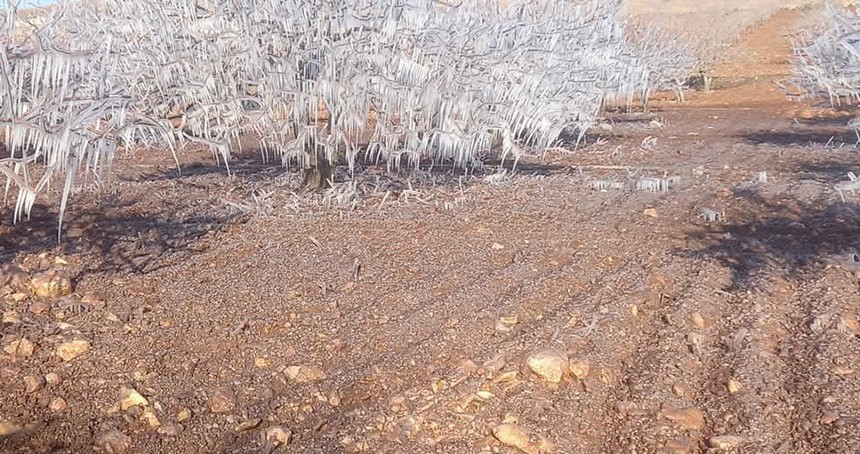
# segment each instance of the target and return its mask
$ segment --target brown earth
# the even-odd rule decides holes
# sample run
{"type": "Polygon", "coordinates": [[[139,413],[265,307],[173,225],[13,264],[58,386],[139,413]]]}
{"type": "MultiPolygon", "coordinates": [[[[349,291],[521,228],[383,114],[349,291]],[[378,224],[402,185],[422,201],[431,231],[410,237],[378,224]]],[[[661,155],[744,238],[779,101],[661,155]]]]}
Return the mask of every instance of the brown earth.
{"type": "Polygon", "coordinates": [[[37,208],[33,219],[13,227],[3,214],[0,257],[34,273],[43,268],[65,268],[76,280],[72,299],[43,298],[25,292],[5,295],[0,361],[0,430],[23,429],[0,440],[1,452],[243,453],[275,451],[273,427],[292,431],[284,452],[515,452],[492,436],[509,440],[511,422],[533,435],[521,445],[534,453],[552,444],[556,453],[607,453],[720,452],[719,445],[740,453],[850,453],[860,447],[860,338],[857,266],[848,254],[858,246],[860,211],[855,195],[842,202],[832,187],[860,163],[839,111],[819,115],[804,105],[788,102],[775,84],[790,74],[787,32],[800,20],[798,12],[781,14],[748,34],[736,49],[743,63],[718,70],[718,92],[692,94],[687,104],[662,103],[651,118],[618,114],[579,151],[526,161],[514,175],[462,175],[444,170],[389,176],[376,166],[357,169],[361,184],[345,184],[324,195],[294,193],[298,178],[252,153],[237,157],[229,177],[205,155],[187,156],[181,177],[155,150],[122,157],[107,190],[76,195],[61,243],[57,246],[54,212],[37,208]],[[525,365],[528,354],[547,347],[569,354],[576,371],[557,385],[540,380],[525,365]],[[630,189],[641,176],[680,178],[669,192],[654,193],[630,189]],[[67,362],[56,354],[57,346],[70,340],[87,340],[90,350],[67,362]],[[601,192],[588,189],[596,178],[624,182],[626,189],[601,192]],[[726,214],[712,223],[700,216],[702,207],[726,214]],[[32,356],[18,341],[24,337],[34,345],[32,356]],[[44,384],[38,378],[51,373],[61,379],[44,384]]]}

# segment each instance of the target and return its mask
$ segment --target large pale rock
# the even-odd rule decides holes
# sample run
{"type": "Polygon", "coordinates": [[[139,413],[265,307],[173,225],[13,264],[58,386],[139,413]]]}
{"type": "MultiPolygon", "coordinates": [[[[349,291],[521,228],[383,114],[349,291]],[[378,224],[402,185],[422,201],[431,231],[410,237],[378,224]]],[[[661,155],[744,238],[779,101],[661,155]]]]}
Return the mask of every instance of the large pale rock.
{"type": "Polygon", "coordinates": [[[531,371],[548,382],[559,383],[569,373],[570,361],[568,355],[563,351],[556,349],[547,348],[532,353],[527,359],[527,365],[531,371]]]}
{"type": "Polygon", "coordinates": [[[684,429],[691,430],[701,430],[705,424],[704,415],[701,410],[692,407],[686,408],[677,408],[671,407],[662,409],[662,415],[684,429]]]}
{"type": "Polygon", "coordinates": [[[49,298],[57,298],[69,295],[73,290],[71,278],[64,272],[57,270],[50,270],[34,275],[31,280],[31,284],[33,291],[37,296],[49,298]]]}
{"type": "Polygon", "coordinates": [[[513,447],[527,454],[551,454],[554,450],[554,446],[542,437],[533,434],[521,427],[515,424],[502,424],[495,426],[492,430],[493,436],[503,444],[507,446],[513,447]]]}
{"type": "Polygon", "coordinates": [[[58,346],[56,350],[56,355],[60,357],[64,361],[70,361],[75,359],[86,353],[90,348],[90,342],[83,340],[74,340],[72,341],[66,342],[58,346]]]}

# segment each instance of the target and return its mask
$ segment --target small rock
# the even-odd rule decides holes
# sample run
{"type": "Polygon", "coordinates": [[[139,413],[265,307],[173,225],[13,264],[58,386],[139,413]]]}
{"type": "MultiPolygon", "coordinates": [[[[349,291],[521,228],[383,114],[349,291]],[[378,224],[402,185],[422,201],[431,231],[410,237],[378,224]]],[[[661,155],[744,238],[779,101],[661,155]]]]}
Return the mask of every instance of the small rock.
{"type": "Polygon", "coordinates": [[[668,442],[665,447],[669,451],[675,454],[688,454],[692,452],[694,448],[693,444],[688,438],[684,437],[680,437],[675,439],[668,442]]]}
{"type": "Polygon", "coordinates": [[[709,447],[716,449],[726,450],[730,450],[738,446],[743,441],[740,437],[728,435],[721,436],[716,436],[709,438],[708,443],[709,447]]]}
{"type": "Polygon", "coordinates": [[[103,448],[107,452],[111,454],[120,454],[126,452],[130,449],[132,441],[130,437],[116,429],[114,429],[99,435],[96,440],[97,444],[103,448]]]}
{"type": "Polygon", "coordinates": [[[257,357],[254,361],[256,367],[259,368],[263,368],[270,367],[272,363],[269,359],[261,357],[257,357]]]}
{"type": "Polygon", "coordinates": [[[49,304],[43,301],[35,301],[30,304],[29,309],[30,312],[37,315],[45,313],[49,311],[51,307],[49,304]]]}
{"type": "Polygon", "coordinates": [[[34,346],[32,342],[25,338],[24,338],[13,341],[4,348],[5,352],[15,357],[29,357],[33,355],[34,350],[34,346]]]}
{"type": "Polygon", "coordinates": [[[290,380],[298,384],[311,382],[325,379],[326,375],[320,367],[300,365],[302,366],[291,366],[286,368],[285,373],[290,380]]]}
{"type": "Polygon", "coordinates": [[[837,322],[837,328],[840,333],[856,336],[860,335],[860,324],[857,319],[855,315],[851,314],[843,314],[837,322]]]}
{"type": "Polygon", "coordinates": [[[183,408],[177,414],[176,418],[178,422],[182,422],[186,421],[190,419],[192,415],[192,414],[190,410],[191,409],[183,408]]]}
{"type": "Polygon", "coordinates": [[[527,454],[548,454],[554,452],[554,447],[547,441],[539,436],[534,436],[521,427],[514,424],[501,424],[496,426],[492,430],[492,434],[498,441],[507,446],[514,447],[527,454]]]}
{"type": "Polygon", "coordinates": [[[19,303],[27,299],[29,296],[28,294],[21,292],[15,292],[8,296],[7,298],[16,303],[19,303]]]}
{"type": "Polygon", "coordinates": [[[265,438],[276,446],[285,446],[289,444],[291,440],[292,436],[292,432],[288,428],[281,426],[273,426],[266,429],[265,434],[265,438]]]}
{"type": "Polygon", "coordinates": [[[147,399],[142,396],[139,392],[132,388],[124,387],[121,390],[120,409],[124,411],[128,410],[129,408],[137,406],[142,407],[149,405],[147,399]]]}
{"type": "Polygon", "coordinates": [[[2,315],[2,324],[5,328],[5,326],[11,326],[19,324],[21,321],[19,316],[17,312],[13,311],[5,311],[2,315]]]}
{"type": "Polygon", "coordinates": [[[20,425],[13,423],[9,421],[0,421],[0,437],[3,437],[15,434],[23,429],[20,425]]]}
{"type": "Polygon", "coordinates": [[[704,415],[699,409],[690,407],[691,408],[669,408],[662,410],[662,415],[676,424],[685,429],[692,430],[700,430],[705,426],[704,415]]]}
{"type": "Polygon", "coordinates": [[[672,391],[677,397],[687,398],[691,397],[692,393],[691,389],[687,385],[680,383],[675,383],[672,387],[672,391]]]}
{"type": "Polygon", "coordinates": [[[654,218],[658,218],[659,216],[657,210],[653,208],[646,208],[643,212],[644,215],[650,217],[654,218]]]}
{"type": "Polygon", "coordinates": [[[251,418],[253,419],[248,419],[240,423],[233,428],[237,432],[243,432],[254,429],[260,425],[263,419],[257,418],[251,418]]]}
{"type": "Polygon", "coordinates": [[[742,387],[740,383],[736,379],[732,378],[730,378],[727,383],[726,385],[727,391],[731,394],[736,394],[742,390],[742,387]]]}
{"type": "Polygon", "coordinates": [[[184,429],[182,425],[174,423],[170,423],[161,426],[157,428],[157,433],[161,435],[174,437],[179,435],[184,429]]]}
{"type": "Polygon", "coordinates": [[[237,398],[232,388],[226,385],[217,387],[209,398],[209,404],[210,410],[214,413],[226,413],[231,411],[237,407],[237,398]]]}
{"type": "Polygon", "coordinates": [[[157,428],[161,426],[161,423],[155,414],[152,410],[147,410],[143,412],[140,418],[141,420],[146,422],[149,426],[153,428],[157,428]]]}
{"type": "Polygon", "coordinates": [[[18,266],[10,264],[0,266],[0,287],[8,286],[15,291],[26,289],[27,283],[29,279],[28,273],[18,266]]]}
{"type": "Polygon", "coordinates": [[[38,296],[48,298],[58,298],[71,294],[73,289],[71,280],[66,273],[56,270],[48,270],[34,276],[31,280],[31,285],[34,293],[38,296]]]}
{"type": "Polygon", "coordinates": [[[706,321],[705,320],[700,313],[696,312],[695,312],[691,314],[690,319],[692,323],[696,328],[700,329],[704,329],[706,325],[706,321]]]}
{"type": "Polygon", "coordinates": [[[820,420],[822,424],[827,425],[831,424],[840,419],[840,414],[835,411],[824,411],[822,415],[820,420]]]}
{"type": "Polygon", "coordinates": [[[504,245],[496,242],[491,245],[493,250],[500,250],[504,249],[504,245]]]}
{"type": "Polygon", "coordinates": [[[27,393],[34,393],[40,390],[45,386],[46,382],[43,377],[39,376],[28,375],[24,377],[25,388],[27,393]]]}
{"type": "Polygon", "coordinates": [[[510,316],[508,317],[502,317],[496,322],[495,327],[496,331],[503,332],[508,332],[512,331],[514,326],[518,323],[518,316],[510,316]]]}
{"type": "Polygon", "coordinates": [[[571,359],[569,366],[570,373],[579,380],[583,380],[587,377],[590,370],[590,363],[586,360],[575,360],[571,359]]]}
{"type": "Polygon", "coordinates": [[[53,412],[62,412],[67,410],[68,406],[66,402],[63,398],[58,397],[51,400],[49,404],[49,409],[53,412]]]}
{"type": "Polygon", "coordinates": [[[47,384],[52,385],[58,385],[62,380],[59,374],[51,372],[51,373],[46,374],[44,378],[47,384]]]}
{"type": "Polygon", "coordinates": [[[855,371],[851,368],[847,366],[841,365],[837,366],[835,366],[832,371],[835,374],[841,376],[845,376],[854,374],[855,371]]]}
{"type": "Polygon", "coordinates": [[[83,340],[75,340],[73,341],[65,342],[57,347],[56,351],[56,355],[60,357],[62,360],[67,362],[77,358],[87,352],[90,348],[90,342],[83,340]]]}
{"type": "Polygon", "coordinates": [[[540,377],[549,382],[558,384],[569,371],[570,361],[568,355],[564,352],[557,349],[546,348],[535,352],[530,355],[527,360],[527,364],[530,370],[540,377]]]}

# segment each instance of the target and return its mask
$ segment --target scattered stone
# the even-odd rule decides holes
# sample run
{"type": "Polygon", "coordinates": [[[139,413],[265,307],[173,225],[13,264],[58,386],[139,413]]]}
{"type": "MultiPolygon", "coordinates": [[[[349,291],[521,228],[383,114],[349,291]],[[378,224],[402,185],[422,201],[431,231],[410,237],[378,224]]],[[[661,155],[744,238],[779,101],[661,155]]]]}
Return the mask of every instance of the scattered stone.
{"type": "Polygon", "coordinates": [[[835,366],[832,370],[834,374],[841,376],[845,376],[854,374],[855,371],[851,368],[847,366],[841,365],[837,366],[835,366]]]}
{"type": "Polygon", "coordinates": [[[696,328],[700,329],[704,329],[706,325],[706,321],[705,320],[700,313],[696,312],[695,312],[691,314],[690,319],[692,323],[696,328]]]}
{"type": "Polygon", "coordinates": [[[831,424],[840,419],[840,414],[835,411],[824,411],[820,420],[822,424],[827,425],[831,424]]]}
{"type": "Polygon", "coordinates": [[[71,280],[67,274],[55,269],[40,273],[34,276],[31,281],[31,285],[34,293],[38,296],[48,298],[58,298],[71,294],[73,289],[71,280]]]}
{"type": "Polygon", "coordinates": [[[292,436],[292,432],[288,428],[281,426],[273,426],[266,429],[265,434],[265,438],[276,446],[285,446],[289,444],[291,440],[292,436]]]}
{"type": "Polygon", "coordinates": [[[733,378],[730,378],[727,383],[726,385],[727,391],[731,394],[736,394],[742,390],[742,386],[741,386],[740,382],[733,378]]]}
{"type": "Polygon", "coordinates": [[[51,372],[51,373],[46,374],[44,378],[47,384],[52,385],[56,385],[60,384],[62,380],[59,374],[51,372]]]}
{"type": "Polygon", "coordinates": [[[502,317],[496,322],[495,327],[496,331],[501,332],[508,332],[512,331],[514,326],[518,323],[518,316],[509,316],[507,317],[502,317]]]}
{"type": "Polygon", "coordinates": [[[692,393],[691,389],[687,385],[680,383],[675,383],[672,387],[672,392],[678,397],[687,398],[691,397],[692,393]]]}
{"type": "Polygon", "coordinates": [[[13,423],[9,421],[0,421],[0,437],[3,437],[15,434],[23,429],[20,425],[13,423]]]}
{"type": "Polygon", "coordinates": [[[178,422],[184,422],[190,419],[192,415],[190,409],[184,408],[177,413],[177,417],[176,418],[178,422]]]}
{"type": "Polygon", "coordinates": [[[669,451],[675,454],[688,454],[693,452],[694,446],[692,442],[686,437],[680,437],[675,439],[668,442],[665,447],[669,451]]]}
{"type": "Polygon", "coordinates": [[[628,416],[632,414],[637,408],[636,404],[632,402],[628,401],[619,401],[615,403],[614,408],[620,415],[624,416],[628,416]]]}
{"type": "Polygon", "coordinates": [[[63,398],[58,397],[51,400],[49,404],[49,409],[53,412],[62,412],[67,410],[68,406],[66,402],[63,398]]]}
{"type": "Polygon", "coordinates": [[[87,352],[90,348],[90,342],[83,340],[75,340],[73,341],[65,342],[57,347],[56,351],[56,355],[60,357],[62,360],[67,362],[77,358],[87,352]]]}
{"type": "Polygon", "coordinates": [[[568,355],[564,352],[557,349],[547,348],[535,352],[530,355],[527,360],[527,364],[530,370],[543,379],[552,383],[559,383],[569,371],[570,361],[568,355]]]}
{"type": "Polygon", "coordinates": [[[586,360],[575,360],[571,359],[569,366],[570,373],[579,380],[584,380],[588,375],[590,368],[590,363],[586,360]]]}
{"type": "Polygon", "coordinates": [[[534,436],[521,427],[514,424],[501,424],[496,426],[492,429],[492,433],[495,438],[504,445],[516,448],[527,454],[545,454],[552,453],[555,449],[549,442],[542,437],[538,436],[534,436]]]}
{"type": "Polygon", "coordinates": [[[45,313],[49,311],[51,306],[47,303],[43,301],[33,301],[29,307],[29,311],[34,314],[39,315],[45,313]]]}
{"type": "Polygon", "coordinates": [[[44,378],[40,376],[29,375],[24,377],[25,388],[27,393],[34,393],[40,390],[45,386],[46,382],[44,378]]]}
{"type": "Polygon", "coordinates": [[[854,314],[847,314],[843,314],[837,322],[837,328],[840,333],[845,334],[856,336],[860,335],[860,324],[854,314]]]}
{"type": "Polygon", "coordinates": [[[96,442],[100,446],[107,452],[111,454],[120,454],[126,452],[130,449],[132,441],[129,436],[115,429],[103,433],[98,436],[96,442]]]}
{"type": "Polygon", "coordinates": [[[18,266],[10,264],[0,266],[0,287],[8,286],[12,289],[17,291],[18,290],[26,289],[29,278],[28,273],[18,266]]]}
{"type": "Polygon", "coordinates": [[[21,292],[16,292],[9,295],[7,297],[8,299],[16,303],[20,303],[28,298],[29,296],[28,294],[21,292]]]}
{"type": "Polygon", "coordinates": [[[721,436],[716,436],[709,438],[708,443],[709,447],[716,449],[726,450],[730,450],[738,446],[743,441],[740,437],[728,435],[721,436]]]}
{"type": "Polygon", "coordinates": [[[21,338],[10,343],[3,349],[6,353],[15,357],[29,357],[33,355],[34,350],[34,346],[32,342],[25,338],[21,338]]]}
{"type": "Polygon", "coordinates": [[[286,368],[285,373],[290,380],[298,384],[312,382],[325,379],[326,375],[321,368],[314,366],[309,366],[302,365],[298,366],[291,366],[286,368]]]}
{"type": "Polygon", "coordinates": [[[140,418],[141,420],[146,422],[149,426],[153,428],[157,428],[161,426],[161,423],[155,414],[152,410],[147,410],[143,412],[140,418]]]}
{"type": "Polygon", "coordinates": [[[662,410],[662,415],[681,427],[688,430],[700,430],[705,426],[704,414],[698,409],[690,407],[691,408],[667,408],[662,410]]]}
{"type": "Polygon", "coordinates": [[[21,321],[19,316],[17,312],[13,311],[7,311],[2,314],[2,324],[5,328],[5,326],[11,326],[19,324],[21,321]]]}
{"type": "Polygon", "coordinates": [[[226,413],[231,411],[237,407],[237,398],[232,388],[225,385],[216,388],[209,399],[209,404],[210,410],[214,413],[226,413]]]}
{"type": "Polygon", "coordinates": [[[120,408],[123,412],[134,406],[144,407],[149,405],[148,401],[139,392],[132,388],[126,387],[121,388],[121,395],[120,408]]]}
{"type": "Polygon", "coordinates": [[[248,419],[242,422],[235,426],[234,430],[237,432],[243,432],[254,429],[260,425],[263,419],[257,418],[251,418],[253,419],[248,419]]]}
{"type": "Polygon", "coordinates": [[[184,429],[182,425],[174,423],[170,423],[161,426],[157,428],[157,433],[161,435],[174,437],[179,435],[184,429]]]}

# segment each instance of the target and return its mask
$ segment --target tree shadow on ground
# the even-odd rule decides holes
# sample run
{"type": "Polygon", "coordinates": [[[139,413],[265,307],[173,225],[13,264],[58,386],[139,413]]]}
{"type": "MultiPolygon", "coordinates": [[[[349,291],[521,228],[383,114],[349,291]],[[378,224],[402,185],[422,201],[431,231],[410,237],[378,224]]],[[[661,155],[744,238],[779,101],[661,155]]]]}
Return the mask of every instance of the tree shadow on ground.
{"type": "Polygon", "coordinates": [[[64,217],[63,236],[58,240],[58,214],[55,207],[38,205],[33,208],[31,217],[13,225],[11,207],[0,208],[0,260],[5,263],[17,257],[27,257],[43,253],[73,255],[85,258],[82,272],[121,272],[146,273],[172,264],[183,257],[188,257],[206,248],[206,244],[201,241],[206,235],[220,231],[231,223],[242,222],[240,217],[200,210],[188,212],[175,205],[164,204],[156,213],[137,207],[135,200],[104,194],[95,201],[87,200],[69,208],[64,217]]]}
{"type": "Polygon", "coordinates": [[[734,191],[736,197],[743,199],[744,213],[738,220],[709,227],[690,234],[689,239],[698,244],[695,248],[675,251],[679,256],[714,259],[732,270],[732,282],[727,291],[746,289],[759,278],[770,272],[783,273],[788,276],[823,268],[828,265],[840,266],[847,271],[860,271],[860,264],[851,263],[860,249],[860,199],[854,198],[846,203],[822,203],[818,201],[800,201],[785,197],[767,198],[754,189],[744,188],[734,191]]]}
{"type": "Polygon", "coordinates": [[[860,135],[847,125],[847,119],[840,116],[825,116],[807,119],[797,119],[793,125],[781,129],[752,131],[744,133],[740,137],[747,142],[755,145],[766,144],[780,146],[812,146],[821,145],[832,146],[845,145],[855,147],[860,141],[860,135]]]}
{"type": "MultiPolygon", "coordinates": [[[[259,153],[247,152],[234,156],[230,163],[231,175],[227,175],[225,166],[214,159],[196,159],[177,170],[158,161],[161,168],[144,160],[132,159],[115,168],[114,184],[122,187],[109,187],[97,193],[89,191],[74,197],[64,217],[62,236],[58,241],[58,214],[56,205],[39,204],[33,208],[31,217],[12,225],[14,203],[0,204],[0,263],[7,263],[13,259],[38,255],[44,252],[85,257],[85,272],[120,272],[147,273],[170,265],[207,248],[206,237],[223,230],[230,225],[248,220],[254,214],[228,206],[223,197],[230,187],[237,189],[236,196],[253,188],[281,187],[290,192],[314,192],[300,188],[298,169],[285,167],[276,160],[266,161],[259,153]],[[275,180],[288,174],[295,178],[287,180],[275,180]]],[[[339,168],[336,183],[357,183],[396,196],[415,187],[459,188],[506,169],[509,176],[514,161],[509,159],[502,163],[496,156],[485,159],[481,169],[467,173],[448,163],[436,164],[422,163],[420,172],[389,171],[384,163],[361,163],[351,175],[344,166],[339,168]]],[[[530,160],[517,162],[515,175],[545,175],[571,171],[567,167],[530,160]]]]}
{"type": "Polygon", "coordinates": [[[790,130],[772,131],[758,131],[745,134],[742,138],[749,143],[756,145],[797,146],[831,146],[846,145],[854,148],[858,143],[858,137],[853,131],[849,131],[844,128],[830,128],[826,129],[809,127],[810,128],[799,128],[790,130]]]}

